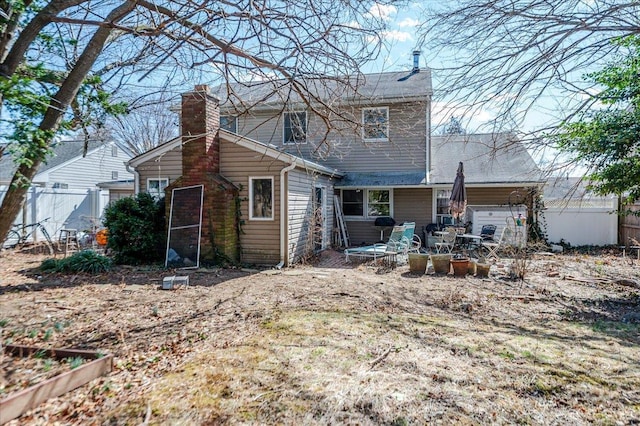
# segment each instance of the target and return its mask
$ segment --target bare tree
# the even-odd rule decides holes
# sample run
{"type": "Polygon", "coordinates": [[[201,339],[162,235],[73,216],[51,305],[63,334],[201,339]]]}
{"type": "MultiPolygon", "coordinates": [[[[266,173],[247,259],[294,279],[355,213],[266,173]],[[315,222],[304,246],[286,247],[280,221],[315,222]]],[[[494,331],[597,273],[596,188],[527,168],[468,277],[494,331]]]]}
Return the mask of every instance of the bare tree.
{"type": "MultiPolygon", "coordinates": [[[[425,19],[419,29],[421,44],[434,70],[436,100],[446,100],[449,107],[453,104],[460,106],[458,114],[468,118],[479,114],[481,110],[490,110],[496,119],[488,123],[490,130],[514,130],[537,114],[544,114],[550,119],[538,125],[536,131],[550,131],[560,122],[589,106],[589,83],[583,79],[584,74],[614,57],[621,47],[610,42],[616,38],[640,33],[640,4],[636,1],[604,0],[461,0],[425,7],[425,19]]],[[[531,141],[540,144],[542,140],[531,137],[531,141]]]]}
{"type": "Polygon", "coordinates": [[[124,1],[51,0],[25,2],[23,7],[15,7],[14,2],[0,1],[0,7],[7,18],[0,19],[0,104],[11,116],[2,129],[2,136],[13,141],[17,171],[0,208],[0,241],[4,238],[18,212],[30,181],[46,157],[53,139],[63,129],[69,130],[104,121],[105,115],[123,112],[121,107],[112,103],[109,95],[119,91],[165,92],[169,96],[178,94],[194,83],[241,82],[279,78],[277,92],[294,95],[330,120],[331,105],[319,106],[318,87],[320,75],[337,76],[332,83],[354,84],[355,79],[345,79],[339,76],[359,76],[361,63],[378,55],[385,22],[369,8],[398,3],[393,0],[374,1],[285,0],[277,2],[249,0],[238,2],[198,2],[191,0],[156,2],[146,0],[124,1]]]}
{"type": "Polygon", "coordinates": [[[174,109],[171,100],[156,99],[143,101],[136,99],[128,103],[128,110],[126,114],[115,117],[108,121],[104,130],[111,138],[121,143],[135,155],[141,154],[179,135],[179,115],[174,109]]]}

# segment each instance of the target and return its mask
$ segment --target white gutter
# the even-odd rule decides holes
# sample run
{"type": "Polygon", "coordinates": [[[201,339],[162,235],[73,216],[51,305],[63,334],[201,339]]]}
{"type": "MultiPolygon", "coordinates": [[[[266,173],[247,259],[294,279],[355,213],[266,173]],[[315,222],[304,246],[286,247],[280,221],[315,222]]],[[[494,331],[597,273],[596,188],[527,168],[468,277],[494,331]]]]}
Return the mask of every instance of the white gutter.
{"type": "Polygon", "coordinates": [[[276,267],[279,269],[289,261],[287,254],[287,249],[288,245],[287,242],[288,234],[287,229],[288,215],[287,211],[288,199],[286,192],[287,186],[285,180],[285,175],[296,167],[296,163],[293,163],[288,166],[283,168],[280,173],[280,262],[276,267]]]}
{"type": "Polygon", "coordinates": [[[427,185],[430,185],[430,181],[431,155],[430,157],[431,147],[431,97],[429,97],[427,112],[426,127],[426,149],[425,168],[426,166],[425,175],[425,180],[427,185]]]}
{"type": "Polygon", "coordinates": [[[127,170],[128,171],[134,175],[134,195],[138,195],[140,188],[140,176],[138,171],[134,168],[132,168],[129,162],[125,162],[125,166],[127,170]]]}

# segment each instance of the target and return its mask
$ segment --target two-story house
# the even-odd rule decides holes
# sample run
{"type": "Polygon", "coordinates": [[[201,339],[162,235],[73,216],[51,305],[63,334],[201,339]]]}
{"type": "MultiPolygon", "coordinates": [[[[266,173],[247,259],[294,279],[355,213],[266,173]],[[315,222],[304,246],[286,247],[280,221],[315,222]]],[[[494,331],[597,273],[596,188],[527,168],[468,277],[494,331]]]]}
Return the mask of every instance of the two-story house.
{"type": "MultiPolygon", "coordinates": [[[[249,263],[290,265],[311,252],[329,247],[334,233],[334,199],[340,204],[352,245],[381,239],[380,229],[374,226],[376,217],[391,216],[396,222],[415,221],[417,229],[444,217],[443,200],[447,200],[459,160],[465,163],[469,204],[507,204],[512,190],[539,184],[538,169],[526,150],[507,134],[431,136],[430,117],[432,91],[430,70],[415,68],[411,71],[367,75],[350,86],[325,84],[315,94],[322,102],[305,102],[293,92],[282,93],[273,89],[275,82],[267,82],[236,90],[232,98],[224,92],[214,96],[205,85],[183,95],[181,136],[133,159],[128,163],[136,170],[136,190],[160,194],[167,189],[204,185],[202,231],[203,259],[213,256],[205,246],[216,245],[215,250],[249,263]],[[221,193],[207,201],[207,192],[221,193]],[[243,109],[234,108],[242,101],[243,109]]],[[[186,241],[182,248],[176,241],[175,247],[188,251],[186,241]]]]}

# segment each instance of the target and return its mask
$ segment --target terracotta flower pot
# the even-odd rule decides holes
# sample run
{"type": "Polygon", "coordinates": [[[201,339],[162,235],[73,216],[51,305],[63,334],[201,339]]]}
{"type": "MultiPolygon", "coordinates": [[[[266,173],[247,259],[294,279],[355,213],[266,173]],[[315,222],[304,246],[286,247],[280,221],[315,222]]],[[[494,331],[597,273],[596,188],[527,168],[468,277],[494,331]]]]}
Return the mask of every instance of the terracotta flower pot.
{"type": "Polygon", "coordinates": [[[468,274],[472,276],[475,275],[476,271],[476,261],[472,259],[470,259],[468,263],[468,274]]]}
{"type": "Polygon", "coordinates": [[[451,258],[450,262],[452,266],[454,276],[459,277],[465,277],[468,272],[468,268],[469,258],[451,258]]]}

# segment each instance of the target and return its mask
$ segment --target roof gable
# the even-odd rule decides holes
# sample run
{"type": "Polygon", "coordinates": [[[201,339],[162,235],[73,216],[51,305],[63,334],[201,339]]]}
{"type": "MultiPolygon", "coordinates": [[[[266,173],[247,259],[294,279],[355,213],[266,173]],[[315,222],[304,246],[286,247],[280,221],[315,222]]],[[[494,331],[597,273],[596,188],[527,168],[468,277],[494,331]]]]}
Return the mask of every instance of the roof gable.
{"type": "MultiPolygon", "coordinates": [[[[103,147],[115,144],[127,155],[131,155],[129,151],[115,142],[107,142],[100,140],[88,140],[86,155],[84,155],[85,140],[60,140],[51,146],[51,153],[39,167],[36,175],[33,180],[38,182],[38,175],[52,171],[84,156],[89,156],[103,147]]],[[[5,151],[0,160],[0,183],[10,182],[17,168],[11,155],[5,151]]]]}
{"type": "MultiPolygon", "coordinates": [[[[221,139],[244,147],[271,158],[292,164],[303,168],[312,170],[332,176],[343,176],[342,172],[288,153],[281,151],[272,145],[263,143],[222,129],[220,129],[219,134],[221,139]]],[[[178,137],[154,148],[132,159],[128,162],[131,166],[136,167],[143,163],[160,156],[169,151],[180,147],[182,143],[182,139],[178,137]]]]}

